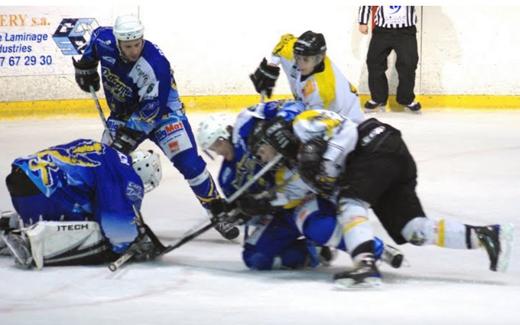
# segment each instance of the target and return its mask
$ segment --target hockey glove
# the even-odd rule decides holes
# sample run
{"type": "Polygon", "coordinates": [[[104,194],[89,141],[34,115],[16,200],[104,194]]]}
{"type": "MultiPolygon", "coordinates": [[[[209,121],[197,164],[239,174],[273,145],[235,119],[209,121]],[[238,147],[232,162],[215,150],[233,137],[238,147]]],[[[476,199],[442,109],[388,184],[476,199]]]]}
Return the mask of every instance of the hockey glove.
{"type": "Polygon", "coordinates": [[[267,198],[256,199],[253,195],[244,195],[237,200],[237,206],[239,211],[246,216],[251,217],[258,215],[266,215],[272,213],[274,209],[267,198]]]}
{"type": "Polygon", "coordinates": [[[298,148],[300,143],[299,141],[292,131],[292,127],[290,123],[286,122],[283,118],[277,118],[272,121],[266,124],[264,128],[265,137],[267,142],[272,146],[281,154],[286,158],[291,159],[295,159],[297,154],[298,148]]]}
{"type": "Polygon", "coordinates": [[[211,221],[215,223],[215,229],[225,238],[229,240],[234,239],[239,236],[240,232],[238,228],[233,224],[237,220],[232,216],[234,215],[233,211],[235,207],[235,205],[231,203],[227,203],[223,198],[219,198],[213,200],[209,202],[208,207],[212,215],[211,221]]]}
{"type": "Polygon", "coordinates": [[[75,79],[77,83],[82,90],[86,92],[90,92],[90,86],[92,86],[96,92],[100,89],[100,78],[99,74],[97,70],[98,62],[97,60],[91,61],[86,60],[82,58],[80,61],[76,61],[72,57],[73,64],[75,68],[75,79]]]}
{"type": "Polygon", "coordinates": [[[113,140],[111,146],[115,149],[127,155],[131,152],[137,147],[144,137],[144,134],[141,132],[124,126],[117,129],[115,138],[113,140]]]}
{"type": "Polygon", "coordinates": [[[232,203],[227,203],[224,199],[220,198],[218,198],[210,201],[208,205],[208,208],[211,213],[211,214],[216,221],[226,221],[228,217],[228,215],[236,206],[232,203]]]}
{"type": "Polygon", "coordinates": [[[139,262],[147,261],[154,259],[158,256],[163,252],[165,248],[164,246],[148,226],[144,224],[140,226],[140,231],[144,231],[134,242],[129,248],[128,251],[133,253],[133,260],[139,262]]]}
{"type": "Polygon", "coordinates": [[[265,93],[268,98],[270,98],[272,94],[276,81],[279,76],[280,72],[280,68],[276,66],[269,65],[266,59],[264,58],[254,73],[249,76],[254,85],[255,89],[258,93],[265,93]]]}
{"type": "Polygon", "coordinates": [[[326,173],[324,166],[323,156],[327,148],[327,143],[322,138],[314,138],[301,146],[298,155],[297,165],[298,173],[305,182],[320,193],[326,194],[330,194],[333,192],[337,178],[326,173]]]}

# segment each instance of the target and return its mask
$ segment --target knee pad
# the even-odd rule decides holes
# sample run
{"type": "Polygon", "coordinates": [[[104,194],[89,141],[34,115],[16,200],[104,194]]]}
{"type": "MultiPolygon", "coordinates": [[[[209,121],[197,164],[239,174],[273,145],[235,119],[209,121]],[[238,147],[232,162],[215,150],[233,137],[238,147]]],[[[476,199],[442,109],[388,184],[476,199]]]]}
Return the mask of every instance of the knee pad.
{"type": "Polygon", "coordinates": [[[408,222],[405,226],[401,231],[401,235],[406,239],[406,241],[414,245],[420,246],[429,244],[433,244],[435,241],[435,222],[425,217],[416,217],[408,222]]]}

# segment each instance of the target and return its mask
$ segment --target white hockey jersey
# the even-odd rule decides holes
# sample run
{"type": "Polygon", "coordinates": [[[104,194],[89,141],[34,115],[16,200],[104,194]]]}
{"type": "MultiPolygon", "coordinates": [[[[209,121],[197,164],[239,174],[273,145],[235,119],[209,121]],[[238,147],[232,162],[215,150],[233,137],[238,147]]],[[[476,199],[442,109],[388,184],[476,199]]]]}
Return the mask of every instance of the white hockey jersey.
{"type": "Polygon", "coordinates": [[[293,130],[300,141],[304,143],[313,138],[319,137],[327,141],[327,148],[323,156],[324,162],[323,162],[327,175],[333,177],[337,177],[344,168],[347,155],[355,149],[358,139],[358,134],[357,125],[349,119],[331,111],[320,109],[308,110],[303,112],[298,115],[293,122],[293,130]]]}
{"type": "Polygon", "coordinates": [[[356,88],[350,83],[347,79],[329,58],[325,56],[324,63],[325,67],[323,71],[314,74],[302,81],[300,72],[295,63],[293,52],[293,46],[297,38],[291,34],[284,34],[281,39],[272,52],[271,63],[278,65],[281,64],[282,68],[286,74],[289,81],[291,90],[296,100],[300,100],[307,106],[306,109],[327,109],[349,118],[356,123],[360,123],[364,120],[364,116],[361,110],[356,88]]]}

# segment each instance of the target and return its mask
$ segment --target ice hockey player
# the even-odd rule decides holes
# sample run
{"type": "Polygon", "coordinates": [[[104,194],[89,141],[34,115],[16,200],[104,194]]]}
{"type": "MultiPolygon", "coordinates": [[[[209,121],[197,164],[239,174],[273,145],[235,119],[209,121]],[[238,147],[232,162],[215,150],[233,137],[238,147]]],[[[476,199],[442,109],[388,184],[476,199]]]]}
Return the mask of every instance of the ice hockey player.
{"type": "Polygon", "coordinates": [[[0,221],[2,238],[20,266],[41,268],[46,265],[94,264],[112,261],[121,254],[129,250],[135,253],[134,260],[140,261],[155,258],[163,248],[149,228],[136,215],[140,215],[140,208],[144,193],[150,191],[159,185],[162,175],[159,155],[151,151],[135,151],[128,155],[123,154],[104,144],[92,140],[80,139],[66,144],[54,146],[31,155],[15,159],[12,164],[12,172],[6,177],[6,184],[16,212],[3,212],[0,221]]]}
{"type": "Polygon", "coordinates": [[[458,249],[475,249],[483,247],[488,253],[491,271],[504,271],[508,263],[513,237],[513,226],[509,224],[480,226],[469,225],[445,218],[435,220],[427,217],[416,194],[417,172],[414,160],[402,139],[400,131],[389,125],[372,118],[358,125],[334,112],[323,110],[309,110],[299,114],[290,125],[276,120],[264,127],[266,141],[286,157],[296,162],[299,173],[309,186],[324,194],[330,193],[339,186],[339,218],[344,225],[343,234],[357,267],[353,270],[337,274],[333,277],[337,283],[346,287],[362,285],[380,285],[381,275],[375,263],[373,247],[373,233],[368,221],[368,209],[371,208],[393,240],[399,244],[409,243],[420,246],[433,244],[442,247],[458,249]]]}
{"type": "Polygon", "coordinates": [[[275,47],[269,59],[264,58],[257,69],[250,76],[257,92],[271,97],[275,83],[280,73],[280,64],[288,79],[292,93],[295,99],[303,102],[307,109],[329,109],[351,119],[356,123],[360,123],[365,119],[361,110],[356,88],[352,85],[326,54],[327,47],[323,34],[307,31],[297,38],[291,34],[286,34],[282,36],[279,42],[275,47]]]}
{"type": "MultiPolygon", "coordinates": [[[[109,143],[123,153],[128,153],[135,149],[144,139],[149,139],[155,143],[182,174],[202,205],[207,208],[209,201],[219,197],[216,187],[203,159],[199,156],[191,127],[180,100],[170,63],[158,47],[144,38],[144,27],[138,18],[133,16],[121,16],[116,19],[114,27],[100,27],[94,31],[88,45],[79,61],[73,61],[76,73],[76,81],[82,90],[89,92],[92,86],[96,91],[100,89],[100,78],[97,69],[100,63],[103,86],[107,102],[111,112],[107,122],[110,132],[104,134],[102,142],[109,143]]],[[[238,236],[238,229],[219,222],[216,227],[228,239],[238,236]]]]}
{"type": "MultiPolygon", "coordinates": [[[[281,267],[296,268],[303,266],[316,266],[320,262],[327,262],[332,258],[329,247],[346,250],[344,241],[341,235],[340,226],[337,222],[335,204],[329,200],[315,197],[293,171],[282,164],[276,169],[274,180],[264,182],[262,187],[256,189],[256,193],[249,192],[238,199],[238,209],[245,220],[253,218],[249,225],[254,225],[255,231],[245,239],[243,259],[248,268],[264,270],[281,267]]],[[[228,195],[236,190],[235,186],[254,174],[255,168],[245,168],[248,162],[254,165],[258,161],[251,156],[251,144],[258,141],[257,131],[264,121],[264,117],[273,118],[276,113],[301,111],[303,104],[296,102],[276,101],[261,105],[262,111],[257,108],[244,110],[240,113],[234,126],[230,125],[231,121],[223,115],[213,115],[202,121],[197,132],[199,145],[206,150],[211,150],[224,157],[219,175],[219,183],[223,189],[232,189],[224,192],[228,195]],[[243,147],[246,141],[249,147],[243,147]]],[[[395,267],[400,267],[404,256],[395,248],[385,245],[377,237],[375,241],[377,256],[395,267]]],[[[271,155],[260,153],[263,162],[269,161],[275,156],[271,151],[271,155]]],[[[260,146],[260,151],[265,148],[260,146]]]]}

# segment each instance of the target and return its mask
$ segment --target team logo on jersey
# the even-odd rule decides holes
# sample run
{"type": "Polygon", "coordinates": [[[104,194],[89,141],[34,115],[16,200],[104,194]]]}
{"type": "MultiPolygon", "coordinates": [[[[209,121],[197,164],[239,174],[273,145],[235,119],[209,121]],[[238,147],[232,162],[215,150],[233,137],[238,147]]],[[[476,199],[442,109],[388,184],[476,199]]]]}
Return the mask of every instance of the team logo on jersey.
{"type": "Polygon", "coordinates": [[[30,157],[27,163],[30,170],[38,174],[44,186],[51,187],[55,184],[55,180],[57,177],[57,172],[59,169],[58,164],[59,163],[90,168],[98,167],[101,163],[98,161],[93,159],[88,155],[100,155],[104,153],[104,148],[101,143],[90,141],[85,141],[71,147],[64,147],[58,146],[45,150],[41,151],[30,157]]]}
{"type": "Polygon", "coordinates": [[[133,182],[129,182],[126,189],[126,195],[132,202],[141,201],[144,195],[144,192],[143,187],[133,182]]]}
{"type": "Polygon", "coordinates": [[[373,141],[375,137],[376,137],[382,133],[386,130],[386,127],[384,126],[378,126],[369,132],[369,134],[365,136],[361,139],[361,146],[366,146],[371,142],[373,141]]]}
{"type": "Polygon", "coordinates": [[[350,92],[356,95],[358,95],[358,91],[356,87],[352,84],[349,81],[349,84],[350,92]]]}
{"type": "Polygon", "coordinates": [[[306,97],[310,96],[315,90],[316,89],[314,84],[313,80],[309,79],[310,80],[307,80],[303,88],[302,93],[303,91],[303,96],[306,97]]]}
{"type": "Polygon", "coordinates": [[[107,62],[111,65],[114,65],[116,60],[115,58],[108,56],[102,56],[101,58],[102,60],[107,62]]]}
{"type": "Polygon", "coordinates": [[[394,14],[398,12],[401,8],[403,6],[389,6],[391,10],[395,10],[389,14],[394,14]]]}
{"type": "Polygon", "coordinates": [[[160,109],[159,102],[157,101],[152,101],[144,106],[140,111],[139,109],[139,116],[140,120],[142,120],[146,122],[151,122],[156,118],[159,113],[160,109]]]}
{"type": "Polygon", "coordinates": [[[126,85],[117,75],[112,73],[109,68],[102,66],[102,74],[104,78],[103,85],[106,90],[111,93],[116,100],[120,102],[128,102],[132,97],[132,88],[126,85]]]}

